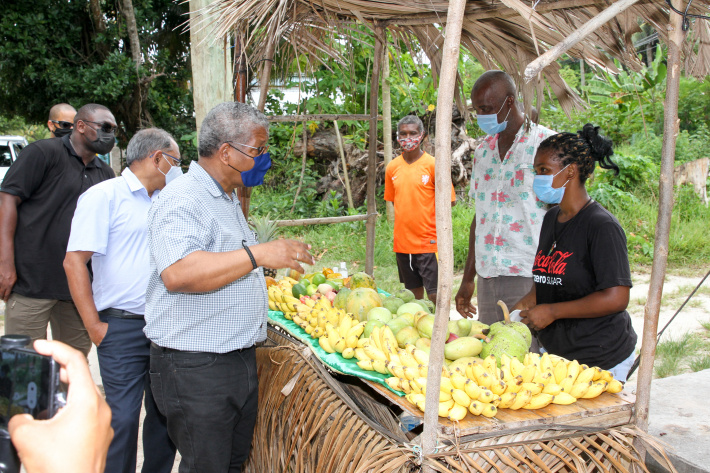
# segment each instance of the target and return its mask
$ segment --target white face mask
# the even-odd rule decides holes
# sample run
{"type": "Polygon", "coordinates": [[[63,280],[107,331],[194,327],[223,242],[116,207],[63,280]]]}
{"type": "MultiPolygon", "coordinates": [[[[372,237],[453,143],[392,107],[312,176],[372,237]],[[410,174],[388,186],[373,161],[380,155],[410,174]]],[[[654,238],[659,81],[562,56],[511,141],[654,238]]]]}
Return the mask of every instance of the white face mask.
{"type": "Polygon", "coordinates": [[[183,175],[182,170],[180,166],[172,166],[172,163],[169,162],[165,156],[162,157],[171,164],[171,168],[167,173],[163,173],[158,167],[159,172],[165,176],[166,186],[172,181],[177,178],[183,175]]]}

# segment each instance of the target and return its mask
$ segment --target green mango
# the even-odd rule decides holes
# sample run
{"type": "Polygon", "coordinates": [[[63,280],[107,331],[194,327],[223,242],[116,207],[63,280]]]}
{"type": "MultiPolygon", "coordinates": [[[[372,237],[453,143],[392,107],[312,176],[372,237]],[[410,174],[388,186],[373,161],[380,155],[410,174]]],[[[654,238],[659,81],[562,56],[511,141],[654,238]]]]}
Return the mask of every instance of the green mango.
{"type": "Polygon", "coordinates": [[[397,297],[388,297],[383,300],[383,306],[392,312],[393,314],[397,312],[400,306],[404,304],[403,300],[397,297]]]}
{"type": "Polygon", "coordinates": [[[415,298],[414,294],[409,290],[405,288],[401,288],[394,293],[394,297],[400,298],[405,303],[412,302],[415,298]]]}
{"type": "Polygon", "coordinates": [[[382,327],[386,324],[378,320],[371,320],[366,323],[366,324],[362,335],[361,338],[369,338],[373,329],[376,327],[382,327]]]}

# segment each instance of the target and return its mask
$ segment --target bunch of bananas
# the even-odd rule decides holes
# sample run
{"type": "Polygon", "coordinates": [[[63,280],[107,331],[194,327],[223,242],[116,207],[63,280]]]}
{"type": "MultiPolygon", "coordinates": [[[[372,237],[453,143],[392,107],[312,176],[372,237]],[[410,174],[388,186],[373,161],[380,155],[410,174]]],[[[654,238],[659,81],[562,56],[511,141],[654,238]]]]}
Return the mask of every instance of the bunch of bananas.
{"type": "MultiPolygon", "coordinates": [[[[299,299],[292,296],[292,286],[298,282],[290,277],[285,277],[276,282],[277,284],[269,286],[267,290],[268,296],[268,304],[270,310],[283,312],[286,319],[292,320],[294,314],[298,311],[297,304],[303,305],[299,299]]],[[[316,304],[314,300],[312,304],[316,304]]]]}
{"type": "Polygon", "coordinates": [[[330,316],[321,314],[310,320],[317,320],[318,325],[315,327],[311,336],[318,338],[319,345],[325,351],[329,353],[339,352],[343,358],[350,359],[354,357],[359,340],[360,335],[363,333],[366,322],[359,322],[348,314],[341,310],[336,309],[332,309],[331,314],[335,313],[335,324],[327,320],[322,328],[320,324],[330,316]]]}
{"type": "MultiPolygon", "coordinates": [[[[444,368],[440,386],[438,414],[453,421],[462,420],[468,413],[492,417],[497,414],[498,409],[540,409],[552,404],[572,404],[578,399],[595,398],[604,392],[619,393],[624,387],[609,371],[580,364],[575,360],[569,361],[560,357],[528,353],[523,362],[505,355],[501,356],[501,367],[497,366],[495,357],[491,356],[484,359],[473,358],[465,364],[454,364],[449,368],[444,368]]],[[[426,391],[426,377],[410,379],[405,371],[405,377],[388,378],[386,382],[392,388],[404,391],[408,401],[423,411],[426,391]]]]}
{"type": "MultiPolygon", "coordinates": [[[[374,328],[369,337],[360,339],[354,355],[358,360],[358,366],[365,370],[378,372],[382,374],[390,374],[397,379],[412,379],[427,376],[429,354],[424,351],[418,349],[412,345],[407,345],[404,349],[400,349],[392,331],[387,325],[374,328]]],[[[398,390],[404,389],[394,388],[398,390]]]]}

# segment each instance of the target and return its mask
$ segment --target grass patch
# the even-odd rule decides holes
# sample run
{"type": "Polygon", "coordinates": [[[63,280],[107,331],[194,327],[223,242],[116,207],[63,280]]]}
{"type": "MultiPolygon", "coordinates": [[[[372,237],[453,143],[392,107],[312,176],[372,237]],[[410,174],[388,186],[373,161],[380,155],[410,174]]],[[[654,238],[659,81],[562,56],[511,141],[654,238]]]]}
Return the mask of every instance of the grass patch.
{"type": "Polygon", "coordinates": [[[694,372],[702,371],[703,370],[710,369],[710,356],[706,355],[705,356],[699,357],[691,361],[689,365],[690,369],[694,372]]]}
{"type": "MultiPolygon", "coordinates": [[[[708,340],[708,333],[695,333],[687,332],[678,339],[674,340],[672,339],[660,342],[657,346],[656,351],[656,359],[654,367],[655,374],[658,378],[662,378],[679,374],[690,371],[694,372],[710,368],[710,340],[708,340]]],[[[710,330],[710,323],[702,324],[706,331],[710,330]]]]}

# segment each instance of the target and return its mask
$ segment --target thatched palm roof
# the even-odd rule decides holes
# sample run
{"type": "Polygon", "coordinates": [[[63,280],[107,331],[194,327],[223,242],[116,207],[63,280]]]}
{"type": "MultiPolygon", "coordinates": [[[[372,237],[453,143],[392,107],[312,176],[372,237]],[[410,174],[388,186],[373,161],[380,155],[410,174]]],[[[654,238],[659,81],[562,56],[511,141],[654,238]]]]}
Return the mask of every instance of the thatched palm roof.
{"type": "MultiPolygon", "coordinates": [[[[433,75],[438,74],[448,2],[440,0],[218,0],[209,7],[210,12],[217,15],[215,34],[221,36],[233,31],[250,31],[243,39],[250,51],[250,60],[253,64],[265,58],[268,42],[276,38],[280,48],[290,48],[292,54],[280,54],[286,58],[306,52],[311,61],[343,60],[337,51],[328,47],[325,36],[336,32],[345,34],[358,24],[387,26],[394,36],[407,40],[416,39],[431,61],[433,75]]],[[[526,65],[614,2],[609,0],[468,0],[460,44],[485,67],[503,69],[515,77],[529,104],[535,87],[540,101],[545,81],[556,96],[564,110],[569,112],[580,100],[559,76],[557,63],[553,63],[542,72],[545,80],[532,84],[523,84],[522,75],[526,65]]],[[[663,39],[667,38],[668,6],[663,0],[641,0],[568,51],[569,55],[613,72],[617,70],[613,59],[634,70],[641,67],[631,40],[632,34],[640,31],[639,22],[644,21],[652,25],[663,39]]],[[[691,41],[686,42],[686,71],[696,76],[703,76],[710,74],[710,27],[707,20],[694,20],[691,24],[691,41]]],[[[695,0],[688,11],[694,14],[709,14],[710,0],[695,0]]],[[[374,43],[374,32],[368,38],[374,43]]]]}

